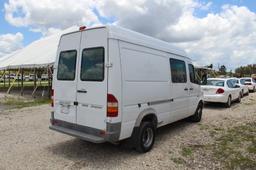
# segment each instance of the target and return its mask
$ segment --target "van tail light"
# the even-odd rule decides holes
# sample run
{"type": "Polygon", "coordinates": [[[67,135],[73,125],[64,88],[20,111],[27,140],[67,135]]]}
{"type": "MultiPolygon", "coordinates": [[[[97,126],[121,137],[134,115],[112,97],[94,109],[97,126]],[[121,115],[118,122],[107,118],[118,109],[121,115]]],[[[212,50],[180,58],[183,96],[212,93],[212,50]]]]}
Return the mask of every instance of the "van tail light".
{"type": "Polygon", "coordinates": [[[216,94],[223,94],[225,92],[224,89],[220,88],[218,90],[217,88],[216,94]]]}
{"type": "Polygon", "coordinates": [[[51,106],[54,107],[54,89],[51,89],[51,106]]]}
{"type": "Polygon", "coordinates": [[[107,94],[107,117],[117,117],[118,115],[118,101],[115,96],[111,94],[107,94]]]}

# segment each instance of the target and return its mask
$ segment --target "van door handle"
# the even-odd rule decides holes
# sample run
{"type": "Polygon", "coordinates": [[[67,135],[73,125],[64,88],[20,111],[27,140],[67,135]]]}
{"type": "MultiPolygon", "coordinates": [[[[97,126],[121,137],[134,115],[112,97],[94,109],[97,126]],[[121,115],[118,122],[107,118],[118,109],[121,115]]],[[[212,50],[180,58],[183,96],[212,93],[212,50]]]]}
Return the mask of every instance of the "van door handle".
{"type": "Polygon", "coordinates": [[[87,93],[87,91],[85,90],[77,90],[78,93],[87,93]]]}
{"type": "Polygon", "coordinates": [[[184,91],[188,91],[188,88],[185,88],[184,91]]]}
{"type": "Polygon", "coordinates": [[[192,91],[194,89],[192,88],[188,89],[192,91]]]}

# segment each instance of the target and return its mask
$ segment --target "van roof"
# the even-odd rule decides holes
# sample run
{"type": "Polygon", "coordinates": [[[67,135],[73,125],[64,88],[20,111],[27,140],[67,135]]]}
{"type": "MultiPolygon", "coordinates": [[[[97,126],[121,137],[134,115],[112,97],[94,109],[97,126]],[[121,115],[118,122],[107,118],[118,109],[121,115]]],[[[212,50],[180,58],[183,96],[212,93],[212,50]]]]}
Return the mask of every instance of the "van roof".
{"type": "MultiPolygon", "coordinates": [[[[116,39],[127,42],[130,42],[135,44],[149,47],[153,49],[157,49],[162,51],[178,55],[184,57],[188,58],[185,51],[170,44],[170,43],[154,38],[140,33],[127,29],[118,26],[112,25],[109,25],[105,26],[96,27],[88,28],[87,28],[83,31],[94,29],[100,29],[104,28],[108,30],[108,38],[112,39],[116,39]]],[[[61,35],[63,36],[69,34],[76,33],[74,32],[79,32],[79,29],[78,31],[72,32],[65,34],[61,35]]]]}

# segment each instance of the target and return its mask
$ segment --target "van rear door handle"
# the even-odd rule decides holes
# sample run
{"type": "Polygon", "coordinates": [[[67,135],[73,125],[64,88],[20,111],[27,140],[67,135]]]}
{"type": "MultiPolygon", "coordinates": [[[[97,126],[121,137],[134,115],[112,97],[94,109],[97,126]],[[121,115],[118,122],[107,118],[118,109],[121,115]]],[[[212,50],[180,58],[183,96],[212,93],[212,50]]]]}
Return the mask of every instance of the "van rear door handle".
{"type": "Polygon", "coordinates": [[[194,89],[192,88],[188,89],[192,91],[194,89]]]}
{"type": "Polygon", "coordinates": [[[183,89],[186,91],[188,91],[188,88],[183,89]]]}
{"type": "Polygon", "coordinates": [[[78,93],[87,93],[87,91],[85,90],[77,90],[78,93]]]}

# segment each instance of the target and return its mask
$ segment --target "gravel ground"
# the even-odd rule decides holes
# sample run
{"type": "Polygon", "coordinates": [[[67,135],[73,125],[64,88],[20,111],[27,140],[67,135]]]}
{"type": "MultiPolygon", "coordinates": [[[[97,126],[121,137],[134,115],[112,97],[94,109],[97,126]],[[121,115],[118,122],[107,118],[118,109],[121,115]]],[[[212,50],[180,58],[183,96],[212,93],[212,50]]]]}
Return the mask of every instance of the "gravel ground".
{"type": "Polygon", "coordinates": [[[52,131],[48,129],[51,108],[47,105],[13,110],[0,111],[0,170],[11,169],[138,169],[214,169],[223,168],[220,161],[213,161],[207,157],[202,161],[202,153],[195,154],[192,158],[184,156],[183,150],[184,146],[195,145],[205,145],[213,142],[210,132],[217,127],[228,128],[238,124],[252,122],[256,122],[256,92],[243,99],[241,104],[234,104],[229,110],[220,105],[206,105],[203,114],[202,122],[196,124],[180,121],[159,129],[154,148],[151,152],[144,154],[140,154],[135,151],[130,149],[124,145],[118,146],[106,143],[104,144],[94,144],[87,142],[62,134],[52,131]]]}

